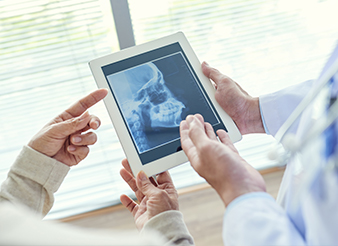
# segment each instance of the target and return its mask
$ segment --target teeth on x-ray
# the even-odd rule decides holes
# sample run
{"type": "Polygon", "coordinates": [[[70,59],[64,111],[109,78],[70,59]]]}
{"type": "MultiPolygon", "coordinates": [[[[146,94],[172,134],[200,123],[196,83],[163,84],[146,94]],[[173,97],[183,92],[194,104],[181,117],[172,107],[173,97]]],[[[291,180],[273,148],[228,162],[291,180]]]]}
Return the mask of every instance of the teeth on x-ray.
{"type": "Polygon", "coordinates": [[[181,115],[182,111],[185,107],[184,104],[176,99],[166,85],[161,72],[153,63],[147,63],[138,68],[138,79],[144,79],[144,85],[134,94],[134,100],[124,103],[123,107],[125,111],[127,120],[131,128],[132,134],[139,148],[140,152],[148,148],[146,136],[144,133],[144,129],[145,125],[150,123],[150,127],[161,127],[170,128],[177,127],[182,120],[181,115]],[[143,114],[150,118],[147,121],[143,118],[143,114]],[[140,124],[136,124],[136,118],[139,123],[140,124]]]}
{"type": "Polygon", "coordinates": [[[168,100],[161,104],[157,105],[150,110],[151,124],[152,127],[172,127],[179,126],[179,124],[182,119],[181,120],[182,105],[184,106],[182,103],[172,98],[168,99],[168,100]]]}

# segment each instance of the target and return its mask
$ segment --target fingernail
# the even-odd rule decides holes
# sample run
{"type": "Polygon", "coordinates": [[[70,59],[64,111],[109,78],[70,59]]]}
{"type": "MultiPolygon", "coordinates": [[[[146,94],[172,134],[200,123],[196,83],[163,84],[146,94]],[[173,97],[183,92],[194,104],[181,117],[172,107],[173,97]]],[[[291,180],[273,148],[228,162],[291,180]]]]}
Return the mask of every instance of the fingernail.
{"type": "Polygon", "coordinates": [[[186,121],[190,124],[193,120],[193,116],[191,115],[189,115],[186,119],[186,121]]]}
{"type": "Polygon", "coordinates": [[[100,125],[98,121],[94,121],[92,124],[92,128],[97,129],[99,126],[100,125]]]}
{"type": "Polygon", "coordinates": [[[203,62],[206,66],[210,66],[209,65],[206,61],[203,62]]]}
{"type": "Polygon", "coordinates": [[[71,146],[68,147],[68,151],[72,152],[76,150],[76,147],[71,145],[71,146]]]}
{"type": "Polygon", "coordinates": [[[140,171],[139,173],[139,177],[142,181],[146,181],[148,178],[144,171],[140,171]]]}
{"type": "Polygon", "coordinates": [[[82,138],[78,136],[77,136],[73,138],[73,140],[76,144],[77,143],[81,142],[82,138]]]}

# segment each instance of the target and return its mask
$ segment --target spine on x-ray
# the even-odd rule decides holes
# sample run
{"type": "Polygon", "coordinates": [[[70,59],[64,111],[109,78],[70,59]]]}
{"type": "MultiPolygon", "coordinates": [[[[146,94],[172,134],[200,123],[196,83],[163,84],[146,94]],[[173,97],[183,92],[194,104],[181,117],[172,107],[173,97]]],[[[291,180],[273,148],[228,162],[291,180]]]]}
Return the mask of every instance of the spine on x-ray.
{"type": "Polygon", "coordinates": [[[143,121],[140,117],[136,111],[133,111],[132,117],[128,120],[134,140],[135,141],[137,146],[140,153],[148,149],[149,147],[148,145],[146,136],[144,132],[145,129],[143,121]]]}

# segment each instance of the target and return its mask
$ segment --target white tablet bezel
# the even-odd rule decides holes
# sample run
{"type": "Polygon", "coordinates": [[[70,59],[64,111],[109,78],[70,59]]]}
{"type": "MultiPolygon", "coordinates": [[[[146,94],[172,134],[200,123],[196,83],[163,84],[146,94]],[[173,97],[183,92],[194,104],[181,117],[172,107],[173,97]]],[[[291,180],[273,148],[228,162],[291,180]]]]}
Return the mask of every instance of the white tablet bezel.
{"type": "Polygon", "coordinates": [[[134,176],[140,171],[142,170],[149,176],[151,176],[162,172],[180,164],[187,162],[188,160],[184,152],[182,151],[177,152],[143,165],[138,154],[123,118],[113,96],[105,76],[103,72],[102,67],[143,53],[175,43],[179,43],[200,81],[223,123],[226,127],[231,140],[234,142],[241,140],[241,134],[231,118],[230,118],[220,106],[215,99],[215,89],[207,77],[203,73],[201,69],[201,64],[182,31],[174,34],[146,43],[128,48],[120,51],[94,60],[89,62],[92,73],[99,88],[106,88],[109,92],[104,100],[106,107],[114,126],[126,156],[128,160],[134,176]]]}

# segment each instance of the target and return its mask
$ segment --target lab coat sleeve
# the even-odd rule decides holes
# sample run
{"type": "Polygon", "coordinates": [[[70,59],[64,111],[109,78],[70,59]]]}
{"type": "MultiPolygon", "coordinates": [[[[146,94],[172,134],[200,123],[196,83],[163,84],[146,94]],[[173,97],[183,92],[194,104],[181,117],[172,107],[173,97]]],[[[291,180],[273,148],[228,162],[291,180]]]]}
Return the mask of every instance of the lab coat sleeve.
{"type": "Polygon", "coordinates": [[[240,196],[230,203],[225,212],[223,226],[223,240],[225,245],[258,245],[262,246],[267,245],[295,245],[300,246],[305,244],[304,240],[286,213],[275,201],[269,194],[262,192],[257,192],[240,196]]]}
{"type": "Polygon", "coordinates": [[[9,172],[6,180],[2,183],[0,193],[0,202],[4,201],[8,201],[14,204],[20,204],[24,205],[35,212],[36,214],[44,216],[49,212],[54,202],[54,193],[57,191],[64,179],[70,169],[68,166],[54,159],[44,155],[25,145],[9,171],[9,172]]]}
{"type": "MultiPolygon", "coordinates": [[[[274,136],[292,112],[295,109],[312,87],[314,80],[310,80],[305,82],[304,82],[284,89],[270,94],[260,96],[259,101],[261,114],[266,132],[274,136]]],[[[289,132],[291,133],[295,133],[299,122],[296,122],[291,128],[289,132]]]]}

